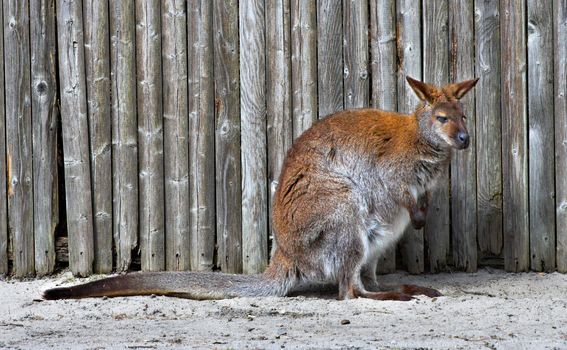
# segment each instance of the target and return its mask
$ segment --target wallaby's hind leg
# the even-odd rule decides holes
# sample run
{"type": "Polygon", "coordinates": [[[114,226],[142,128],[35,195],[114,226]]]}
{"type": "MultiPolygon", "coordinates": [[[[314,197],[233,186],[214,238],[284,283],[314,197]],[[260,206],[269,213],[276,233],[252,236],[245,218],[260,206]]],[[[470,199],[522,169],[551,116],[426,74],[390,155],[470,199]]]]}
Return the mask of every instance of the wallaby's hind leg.
{"type": "Polygon", "coordinates": [[[337,245],[342,248],[336,252],[338,262],[338,275],[339,299],[343,300],[356,298],[360,296],[360,292],[365,290],[361,277],[361,271],[363,267],[365,255],[368,253],[364,251],[366,248],[362,240],[363,235],[361,233],[363,230],[362,226],[350,223],[343,226],[343,233],[337,234],[337,245]]]}
{"type": "Polygon", "coordinates": [[[406,284],[407,285],[401,285],[399,289],[401,292],[410,295],[424,295],[430,297],[430,298],[443,296],[442,295],[438,290],[426,287],[419,286],[406,284]]]}
{"type": "Polygon", "coordinates": [[[357,297],[367,298],[377,300],[409,301],[413,299],[409,294],[404,291],[382,291],[376,278],[376,270],[377,258],[375,259],[370,259],[362,270],[361,275],[362,282],[364,286],[364,289],[357,292],[357,297]]]}
{"type": "Polygon", "coordinates": [[[362,290],[364,292],[364,286],[361,280],[360,270],[361,268],[360,263],[361,257],[356,256],[359,254],[355,253],[345,259],[339,270],[338,278],[339,296],[339,300],[352,299],[357,298],[362,290]]]}
{"type": "MultiPolygon", "coordinates": [[[[338,273],[339,281],[339,299],[368,298],[378,300],[387,300],[408,301],[412,299],[411,296],[402,292],[394,291],[383,292],[366,290],[363,280],[370,284],[370,287],[378,288],[375,275],[375,269],[367,261],[363,269],[364,257],[370,252],[364,252],[365,247],[362,241],[362,235],[342,236],[347,239],[340,243],[343,247],[348,246],[348,249],[342,249],[345,253],[342,258],[342,263],[338,273]]],[[[370,263],[375,265],[375,261],[370,263]]]]}
{"type": "Polygon", "coordinates": [[[388,288],[382,288],[378,282],[376,276],[376,267],[379,256],[377,255],[368,260],[361,270],[361,280],[364,287],[364,291],[360,291],[356,296],[380,300],[399,300],[403,301],[412,300],[411,295],[424,295],[430,297],[437,297],[442,295],[439,291],[430,288],[413,285],[404,285],[388,288]]]}
{"type": "MultiPolygon", "coordinates": [[[[342,279],[339,284],[339,299],[344,300],[344,299],[363,298],[367,298],[377,300],[384,300],[407,301],[414,299],[410,295],[399,291],[370,291],[366,290],[360,277],[354,277],[350,279],[351,283],[347,283],[347,278],[342,279]]],[[[375,279],[370,283],[375,283],[375,288],[379,288],[375,279]]],[[[361,276],[358,272],[356,276],[361,276]]]]}

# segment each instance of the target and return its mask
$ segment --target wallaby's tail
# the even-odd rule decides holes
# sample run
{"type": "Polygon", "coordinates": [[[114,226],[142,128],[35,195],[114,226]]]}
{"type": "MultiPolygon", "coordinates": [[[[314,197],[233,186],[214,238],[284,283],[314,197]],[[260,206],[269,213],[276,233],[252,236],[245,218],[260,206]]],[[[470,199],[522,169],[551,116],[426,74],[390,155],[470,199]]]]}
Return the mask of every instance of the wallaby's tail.
{"type": "Polygon", "coordinates": [[[75,286],[54,288],[44,291],[43,298],[47,300],[64,299],[72,299],[107,296],[109,297],[143,295],[162,295],[201,300],[208,299],[220,299],[251,296],[283,296],[287,294],[289,287],[285,280],[279,280],[262,275],[238,275],[208,272],[139,272],[102,279],[75,286]]]}

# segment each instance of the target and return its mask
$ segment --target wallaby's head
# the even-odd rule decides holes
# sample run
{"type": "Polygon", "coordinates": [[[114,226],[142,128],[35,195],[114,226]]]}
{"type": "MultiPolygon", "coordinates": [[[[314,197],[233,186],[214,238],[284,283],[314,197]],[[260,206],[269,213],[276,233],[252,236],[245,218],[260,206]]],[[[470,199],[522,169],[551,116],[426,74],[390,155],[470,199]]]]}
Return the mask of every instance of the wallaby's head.
{"type": "Polygon", "coordinates": [[[443,87],[438,87],[419,81],[407,76],[406,78],[409,84],[418,97],[423,103],[423,108],[419,108],[416,113],[419,120],[421,131],[429,140],[441,145],[443,144],[458,149],[464,149],[468,147],[470,138],[466,126],[466,118],[464,114],[462,104],[459,100],[471,89],[476,85],[478,78],[473,80],[469,80],[458,83],[449,84],[443,87]]]}

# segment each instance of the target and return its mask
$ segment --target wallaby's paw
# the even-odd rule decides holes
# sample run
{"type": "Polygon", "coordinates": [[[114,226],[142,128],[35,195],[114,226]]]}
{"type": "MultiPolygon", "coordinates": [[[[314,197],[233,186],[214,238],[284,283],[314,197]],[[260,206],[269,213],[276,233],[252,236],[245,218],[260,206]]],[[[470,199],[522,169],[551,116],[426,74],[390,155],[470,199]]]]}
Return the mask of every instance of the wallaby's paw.
{"type": "Polygon", "coordinates": [[[420,229],[424,227],[426,222],[426,212],[427,211],[419,209],[421,210],[415,210],[410,213],[411,222],[414,229],[420,229]]]}
{"type": "Polygon", "coordinates": [[[425,219],[421,220],[413,220],[412,218],[412,227],[417,230],[422,229],[425,225],[425,219]]]}
{"type": "Polygon", "coordinates": [[[424,295],[431,298],[438,297],[442,296],[442,293],[435,289],[413,285],[402,285],[401,288],[402,293],[405,293],[411,295],[424,295]]]}

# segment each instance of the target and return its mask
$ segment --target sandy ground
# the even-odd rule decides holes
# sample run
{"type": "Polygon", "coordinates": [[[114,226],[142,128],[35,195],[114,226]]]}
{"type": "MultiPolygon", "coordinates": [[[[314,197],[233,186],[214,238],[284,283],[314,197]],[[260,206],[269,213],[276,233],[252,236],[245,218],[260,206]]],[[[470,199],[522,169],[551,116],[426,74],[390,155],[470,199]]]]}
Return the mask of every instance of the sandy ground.
{"type": "Polygon", "coordinates": [[[363,300],[337,301],[333,295],[304,296],[285,298],[246,298],[217,301],[196,301],[162,297],[139,297],[61,301],[39,301],[41,291],[49,287],[77,282],[68,272],[51,278],[24,282],[12,280],[0,281],[0,349],[52,348],[63,349],[137,349],[202,348],[231,349],[252,348],[325,349],[329,348],[446,349],[567,349],[567,274],[508,274],[495,270],[483,270],[474,274],[461,273],[415,276],[399,273],[379,278],[386,283],[413,283],[440,289],[446,296],[433,299],[421,298],[408,302],[363,300]]]}

